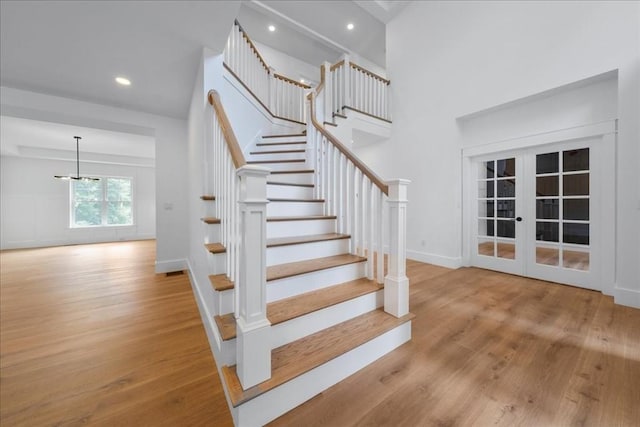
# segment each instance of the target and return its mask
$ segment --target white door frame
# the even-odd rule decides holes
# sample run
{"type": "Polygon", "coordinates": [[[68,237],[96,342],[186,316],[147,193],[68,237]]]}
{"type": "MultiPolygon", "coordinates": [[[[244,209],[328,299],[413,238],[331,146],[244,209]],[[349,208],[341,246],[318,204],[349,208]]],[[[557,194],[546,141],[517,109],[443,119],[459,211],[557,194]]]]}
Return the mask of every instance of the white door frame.
{"type": "Polygon", "coordinates": [[[588,125],[538,134],[507,140],[466,147],[462,149],[463,216],[462,233],[462,265],[471,266],[471,250],[476,246],[472,244],[472,223],[475,219],[475,191],[476,179],[472,176],[472,164],[475,158],[487,155],[500,155],[501,153],[554,144],[587,138],[598,138],[595,143],[597,154],[594,158],[591,168],[598,171],[601,179],[595,183],[601,196],[599,207],[600,226],[596,240],[600,242],[597,252],[599,265],[594,269],[594,280],[602,285],[597,287],[606,295],[613,295],[615,280],[615,263],[616,201],[615,182],[617,119],[588,125]]]}

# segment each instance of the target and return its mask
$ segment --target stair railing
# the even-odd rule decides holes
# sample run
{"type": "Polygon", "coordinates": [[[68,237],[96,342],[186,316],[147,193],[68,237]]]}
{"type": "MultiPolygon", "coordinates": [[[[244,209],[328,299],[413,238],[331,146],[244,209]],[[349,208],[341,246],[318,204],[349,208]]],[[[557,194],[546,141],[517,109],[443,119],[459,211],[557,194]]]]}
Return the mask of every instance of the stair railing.
{"type": "MultiPolygon", "coordinates": [[[[386,311],[398,317],[408,314],[408,279],[406,275],[406,213],[408,180],[398,179],[385,182],[355,156],[349,148],[326,130],[316,118],[316,97],[312,91],[309,95],[309,122],[307,126],[307,138],[313,152],[312,160],[315,171],[315,187],[316,197],[325,200],[325,214],[337,216],[337,233],[351,234],[350,253],[368,257],[366,272],[367,278],[385,284],[384,297],[386,311]],[[385,236],[388,238],[387,276],[384,271],[385,236]]],[[[327,90],[326,84],[321,86],[321,92],[327,90]]]]}
{"type": "Polygon", "coordinates": [[[220,221],[220,242],[226,249],[226,274],[235,284],[235,306],[237,354],[237,373],[244,390],[271,378],[271,358],[270,323],[266,316],[266,183],[270,170],[247,164],[217,92],[213,90],[208,93],[208,99],[214,110],[213,118],[212,161],[210,168],[214,174],[212,178],[213,192],[216,196],[216,214],[220,221]]]}
{"type": "Polygon", "coordinates": [[[350,109],[375,118],[391,122],[389,87],[390,81],[350,61],[349,56],[345,55],[343,59],[335,64],[325,63],[322,68],[323,78],[327,87],[323,92],[325,111],[325,121],[331,121],[334,115],[343,115],[345,109],[350,109]]]}
{"type": "Polygon", "coordinates": [[[275,117],[296,122],[302,124],[306,124],[305,103],[305,92],[310,86],[276,73],[267,64],[246,32],[236,19],[228,39],[224,54],[224,64],[259,102],[268,111],[275,117]]]}

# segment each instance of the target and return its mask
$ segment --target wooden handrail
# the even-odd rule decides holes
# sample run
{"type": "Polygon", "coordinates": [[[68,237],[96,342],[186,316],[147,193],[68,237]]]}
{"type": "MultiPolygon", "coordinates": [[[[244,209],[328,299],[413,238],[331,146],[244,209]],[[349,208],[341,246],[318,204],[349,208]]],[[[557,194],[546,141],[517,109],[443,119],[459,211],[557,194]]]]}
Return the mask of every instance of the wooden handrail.
{"type": "Polygon", "coordinates": [[[289,83],[306,89],[310,89],[312,87],[311,86],[294,80],[280,74],[274,73],[274,77],[280,79],[289,83]]]}
{"type": "Polygon", "coordinates": [[[330,71],[333,71],[338,68],[344,65],[345,60],[342,60],[332,65],[331,64],[330,71]]]}
{"type": "Polygon", "coordinates": [[[320,68],[320,82],[316,88],[316,92],[317,94],[321,92],[321,91],[324,87],[325,83],[325,66],[323,63],[320,68]]]}
{"type": "Polygon", "coordinates": [[[360,66],[352,62],[350,62],[350,66],[353,68],[362,72],[377,80],[381,81],[387,85],[388,85],[390,84],[390,80],[384,78],[360,66]]]}
{"type": "Polygon", "coordinates": [[[224,138],[226,142],[234,164],[236,169],[246,165],[246,161],[243,154],[221,102],[220,97],[218,92],[214,90],[209,90],[208,97],[209,103],[213,106],[223,133],[224,138]]]}
{"type": "Polygon", "coordinates": [[[365,175],[369,178],[369,180],[379,188],[384,194],[388,195],[388,185],[355,156],[349,149],[336,138],[327,131],[324,128],[317,120],[315,114],[314,99],[315,97],[312,91],[308,96],[310,103],[309,115],[312,123],[315,128],[342,153],[365,175]]]}
{"type": "Polygon", "coordinates": [[[237,19],[233,22],[237,25],[241,32],[243,36],[250,46],[251,49],[255,52],[263,67],[264,67],[268,74],[271,72],[269,67],[266,63],[266,62],[260,54],[258,50],[246,32],[240,24],[237,19]]]}

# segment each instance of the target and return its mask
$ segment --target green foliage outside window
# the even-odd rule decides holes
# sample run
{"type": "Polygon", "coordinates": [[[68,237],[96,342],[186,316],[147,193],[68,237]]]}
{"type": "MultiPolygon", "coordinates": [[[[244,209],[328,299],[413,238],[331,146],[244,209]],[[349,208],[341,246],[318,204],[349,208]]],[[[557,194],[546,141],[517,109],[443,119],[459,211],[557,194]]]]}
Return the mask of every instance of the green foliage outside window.
{"type": "Polygon", "coordinates": [[[72,189],[72,227],[85,227],[107,225],[133,225],[132,179],[128,178],[118,178],[106,177],[96,181],[71,181],[72,189]]]}

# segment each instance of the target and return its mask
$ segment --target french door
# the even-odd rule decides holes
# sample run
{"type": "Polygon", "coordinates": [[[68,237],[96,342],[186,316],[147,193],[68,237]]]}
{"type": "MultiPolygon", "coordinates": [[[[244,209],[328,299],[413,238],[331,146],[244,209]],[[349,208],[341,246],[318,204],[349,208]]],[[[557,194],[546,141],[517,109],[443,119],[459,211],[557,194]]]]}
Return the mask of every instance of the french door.
{"type": "Polygon", "coordinates": [[[599,289],[593,270],[597,270],[599,213],[598,204],[598,186],[592,184],[598,177],[597,168],[593,169],[595,141],[586,139],[476,157],[472,159],[473,199],[475,203],[474,216],[471,226],[471,261],[474,266],[594,289],[599,289]]]}

